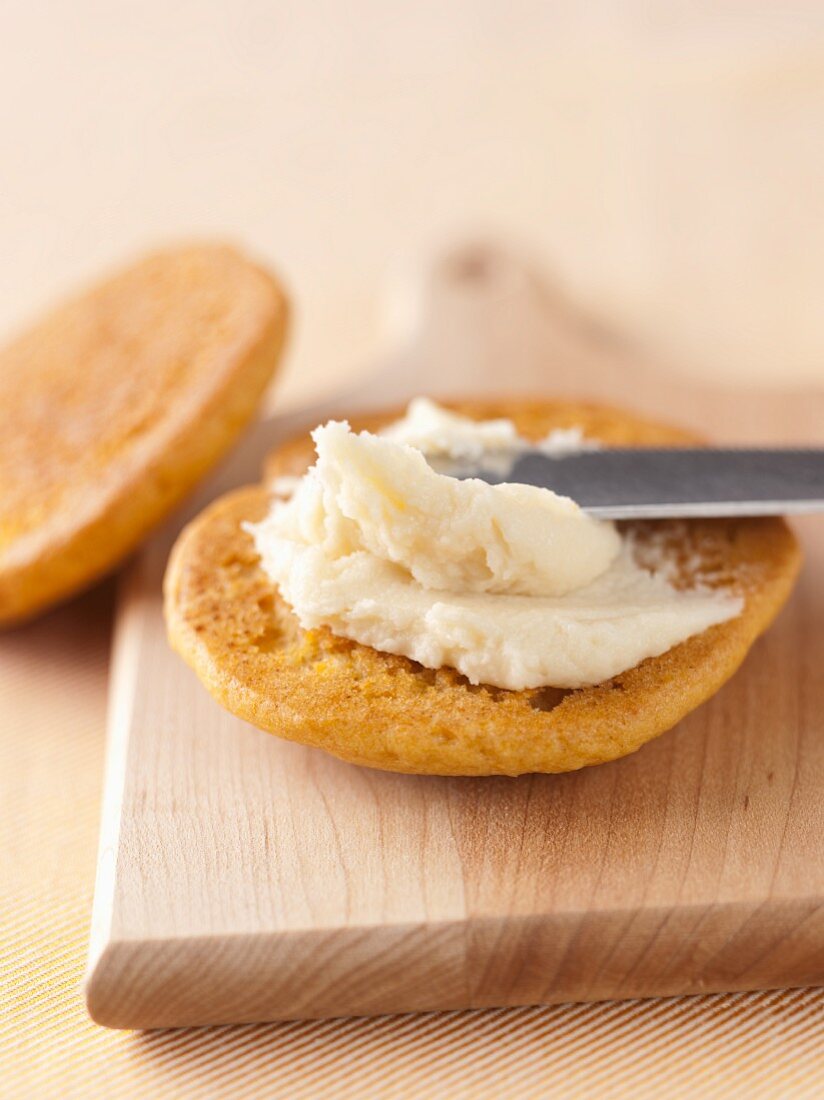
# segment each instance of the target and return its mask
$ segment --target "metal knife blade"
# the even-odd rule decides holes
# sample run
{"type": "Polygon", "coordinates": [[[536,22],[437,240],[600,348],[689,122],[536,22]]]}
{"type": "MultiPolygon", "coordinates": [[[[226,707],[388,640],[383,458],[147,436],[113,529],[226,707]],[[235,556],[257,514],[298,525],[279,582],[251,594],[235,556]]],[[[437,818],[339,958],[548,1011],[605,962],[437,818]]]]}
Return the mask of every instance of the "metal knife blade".
{"type": "Polygon", "coordinates": [[[614,449],[606,448],[553,456],[536,449],[509,453],[493,452],[476,465],[430,460],[433,467],[454,477],[478,477],[490,483],[517,482],[550,489],[574,500],[589,513],[604,519],[755,516],[824,511],[824,448],[796,449],[614,449]]]}

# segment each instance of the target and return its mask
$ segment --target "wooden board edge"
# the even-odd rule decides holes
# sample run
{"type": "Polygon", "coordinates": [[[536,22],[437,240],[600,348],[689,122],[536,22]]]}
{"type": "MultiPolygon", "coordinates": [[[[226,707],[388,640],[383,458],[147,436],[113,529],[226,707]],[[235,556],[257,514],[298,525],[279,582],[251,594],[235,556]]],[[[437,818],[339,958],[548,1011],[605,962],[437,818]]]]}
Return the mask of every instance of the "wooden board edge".
{"type": "Polygon", "coordinates": [[[127,566],[118,583],[116,606],[130,611],[115,616],[109,672],[109,691],[106,724],[107,733],[100,829],[87,965],[83,983],[83,992],[87,1008],[111,944],[116,888],[117,864],[124,792],[126,782],[131,713],[138,667],[136,656],[140,645],[141,617],[133,612],[140,583],[141,558],[127,566]]]}
{"type": "Polygon", "coordinates": [[[612,910],[427,924],[423,923],[143,940],[109,939],[101,945],[85,987],[90,1017],[106,1027],[137,1029],[518,1006],[824,985],[824,900],[818,898],[697,906],[678,911],[652,908],[629,912],[612,910]]]}

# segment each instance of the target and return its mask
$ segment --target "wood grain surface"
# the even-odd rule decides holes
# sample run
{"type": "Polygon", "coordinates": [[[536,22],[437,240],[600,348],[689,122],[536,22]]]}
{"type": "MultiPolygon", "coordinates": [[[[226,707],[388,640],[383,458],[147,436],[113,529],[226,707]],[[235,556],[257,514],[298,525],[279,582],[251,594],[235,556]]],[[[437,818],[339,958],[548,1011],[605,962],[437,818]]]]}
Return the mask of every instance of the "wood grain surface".
{"type": "MultiPolygon", "coordinates": [[[[710,703],[632,757],[578,773],[513,779],[446,779],[399,776],[360,769],[257,731],[222,711],[165,643],[159,582],[180,517],[137,559],[123,586],[116,635],[110,706],[110,743],[87,996],[92,1017],[113,1027],[149,1027],[736,990],[820,983],[824,978],[824,810],[820,797],[824,776],[824,524],[813,520],[799,525],[808,559],[793,601],[738,674],[710,703]]],[[[304,413],[309,422],[353,404],[377,403],[411,392],[541,392],[604,398],[705,430],[722,441],[823,442],[824,393],[695,390],[610,337],[525,266],[492,248],[475,248],[445,257],[425,294],[417,339],[362,392],[304,413]]],[[[256,477],[260,455],[300,421],[301,414],[262,425],[192,508],[227,484],[256,477]]]]}

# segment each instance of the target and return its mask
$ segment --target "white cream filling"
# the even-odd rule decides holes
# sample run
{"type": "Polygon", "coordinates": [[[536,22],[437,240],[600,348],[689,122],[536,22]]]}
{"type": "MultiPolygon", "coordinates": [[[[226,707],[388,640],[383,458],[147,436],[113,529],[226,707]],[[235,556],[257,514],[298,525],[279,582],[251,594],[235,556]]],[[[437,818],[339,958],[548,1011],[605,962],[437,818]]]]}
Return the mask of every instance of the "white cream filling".
{"type": "MultiPolygon", "coordinates": [[[[740,612],[741,600],[706,591],[676,591],[662,574],[652,574],[635,563],[631,548],[612,525],[592,519],[570,500],[535,487],[457,479],[433,472],[420,451],[467,460],[524,446],[510,421],[472,422],[419,398],[405,419],[379,435],[353,434],[346,424],[333,422],[313,432],[318,458],[287,501],[275,500],[266,519],[249,527],[264,568],[305,629],[326,625],[335,633],[386,652],[407,656],[428,667],[453,666],[473,681],[516,690],[547,685],[573,688],[601,682],[740,612]]],[[[558,449],[577,443],[566,432],[558,449]]]]}

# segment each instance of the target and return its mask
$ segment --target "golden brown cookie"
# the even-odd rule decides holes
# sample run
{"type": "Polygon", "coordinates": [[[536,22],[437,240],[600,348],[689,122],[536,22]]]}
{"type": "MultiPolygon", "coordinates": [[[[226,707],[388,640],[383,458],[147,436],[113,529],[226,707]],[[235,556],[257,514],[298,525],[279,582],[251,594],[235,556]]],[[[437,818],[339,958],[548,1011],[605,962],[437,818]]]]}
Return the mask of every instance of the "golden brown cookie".
{"type": "MultiPolygon", "coordinates": [[[[799,568],[800,552],[790,528],[780,519],[645,522],[633,525],[642,560],[646,546],[664,546],[681,568],[681,584],[700,581],[744,596],[743,613],[598,686],[570,691],[551,688],[516,691],[473,685],[451,668],[429,671],[406,658],[385,654],[322,630],[303,631],[260,567],[251,538],[240,528],[243,520],[259,521],[269,509],[269,495],[264,485],[241,489],[218,500],[184,530],[173,551],[166,576],[165,609],[171,642],[223,706],[264,730],[326,750],[350,762],[394,771],[448,775],[518,774],[570,770],[624,756],[667,729],[715,692],[736,671],[756,637],[765,630],[788,596],[799,568]]],[[[478,419],[509,416],[524,437],[537,440],[554,428],[580,426],[586,435],[610,445],[677,445],[696,441],[693,435],[602,406],[542,400],[449,403],[453,409],[478,419]]],[[[267,466],[267,477],[304,471],[314,456],[310,439],[305,436],[275,451],[267,466]]],[[[400,411],[353,421],[354,429],[376,428],[402,415],[400,411]]]]}
{"type": "Polygon", "coordinates": [[[277,364],[286,331],[286,301],[278,282],[231,247],[202,245],[174,249],[147,257],[54,311],[0,354],[0,625],[19,621],[79,589],[114,566],[175,505],[230,446],[251,417],[277,364]]]}

